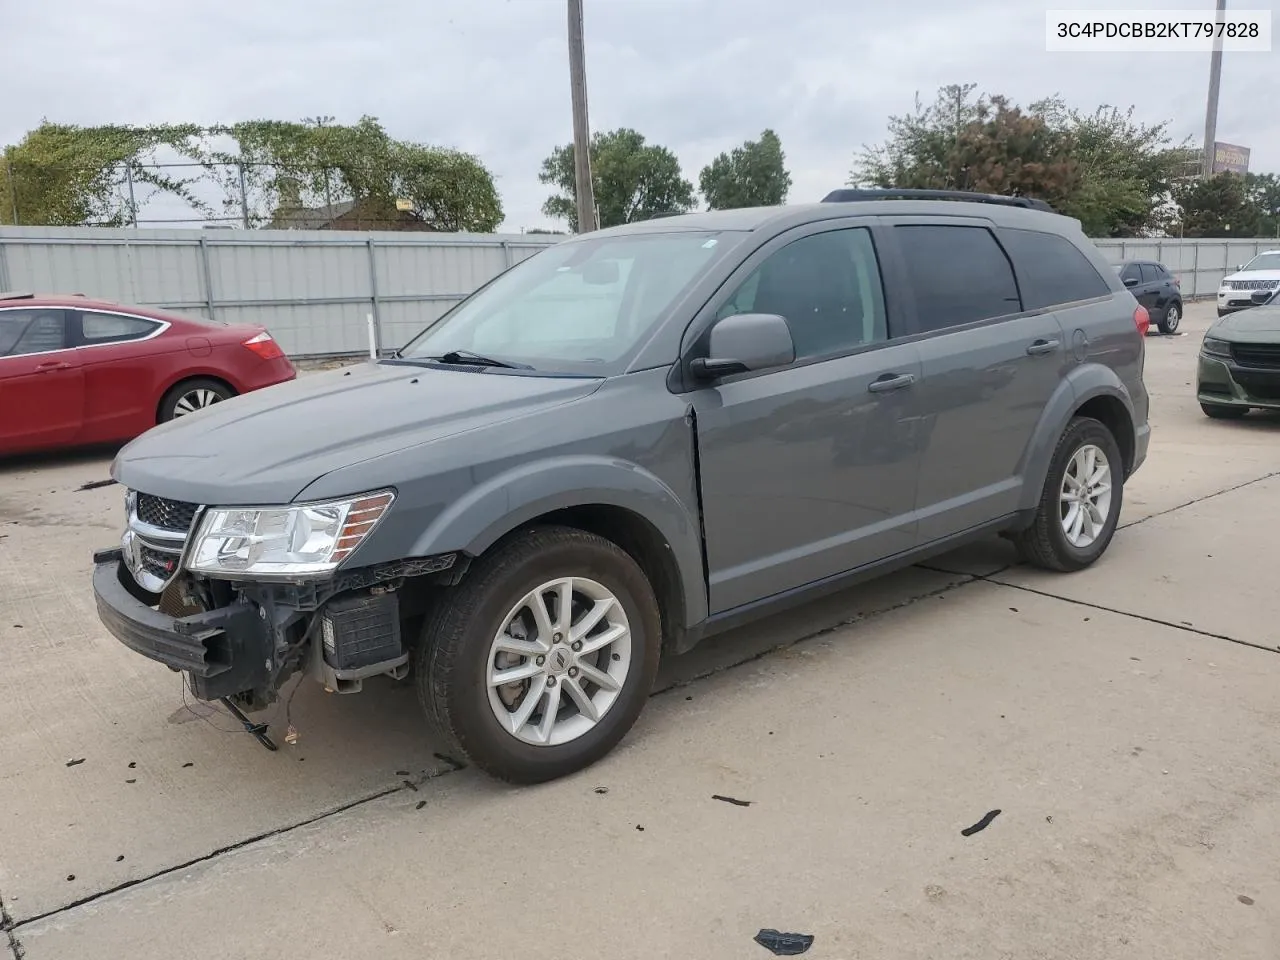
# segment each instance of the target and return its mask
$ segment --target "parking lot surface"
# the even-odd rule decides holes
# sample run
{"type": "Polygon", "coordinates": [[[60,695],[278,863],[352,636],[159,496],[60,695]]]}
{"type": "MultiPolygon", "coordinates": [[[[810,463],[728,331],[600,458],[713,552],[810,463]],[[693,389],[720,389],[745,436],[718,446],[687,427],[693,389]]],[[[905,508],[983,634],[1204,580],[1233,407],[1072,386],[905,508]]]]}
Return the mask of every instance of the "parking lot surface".
{"type": "MultiPolygon", "coordinates": [[[[1181,335],[1147,340],[1153,431],[1150,459],[1126,490],[1121,531],[1096,567],[1065,577],[1018,568],[1003,541],[986,542],[715,640],[669,663],[642,720],[615,753],[585,773],[537,788],[512,789],[435,759],[411,689],[388,682],[346,698],[304,684],[289,709],[299,741],[271,754],[237,729],[226,713],[184,700],[179,676],[126,650],[98,626],[89,579],[91,551],[116,542],[122,513],[119,487],[81,488],[107,477],[109,453],[47,458],[0,466],[0,892],[9,951],[28,960],[146,960],[205,954],[236,958],[768,957],[752,939],[762,927],[814,935],[811,957],[1268,958],[1280,956],[1280,603],[1268,559],[1280,528],[1280,418],[1254,415],[1236,424],[1205,419],[1194,400],[1194,356],[1213,304],[1191,305],[1181,335]]],[[[283,704],[271,730],[283,742],[283,704]]]]}

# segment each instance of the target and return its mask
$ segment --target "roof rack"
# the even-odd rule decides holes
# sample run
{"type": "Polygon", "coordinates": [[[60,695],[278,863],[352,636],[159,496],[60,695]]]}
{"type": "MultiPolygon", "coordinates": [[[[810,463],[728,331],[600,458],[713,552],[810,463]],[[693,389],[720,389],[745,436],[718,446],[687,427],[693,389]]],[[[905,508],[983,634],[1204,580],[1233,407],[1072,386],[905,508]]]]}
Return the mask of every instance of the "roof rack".
{"type": "Polygon", "coordinates": [[[1033,198],[998,195],[956,190],[875,188],[841,188],[833,191],[823,198],[824,203],[901,199],[906,200],[944,200],[985,203],[1055,212],[1047,202],[1033,198]]]}
{"type": "Polygon", "coordinates": [[[0,291],[0,300],[34,299],[36,295],[32,292],[22,291],[0,291]]]}

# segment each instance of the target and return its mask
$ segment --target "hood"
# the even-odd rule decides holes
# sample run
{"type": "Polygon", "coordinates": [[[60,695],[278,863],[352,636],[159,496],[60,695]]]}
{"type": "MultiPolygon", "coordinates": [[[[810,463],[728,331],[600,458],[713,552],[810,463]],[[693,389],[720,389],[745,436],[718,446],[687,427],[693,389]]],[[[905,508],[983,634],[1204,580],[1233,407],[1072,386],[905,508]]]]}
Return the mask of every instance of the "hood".
{"type": "Polygon", "coordinates": [[[1271,342],[1280,343],[1280,302],[1273,302],[1267,305],[1249,308],[1228,315],[1216,321],[1210,328],[1206,335],[1236,342],[1271,342]]]}
{"type": "Polygon", "coordinates": [[[287,503],[320,477],[334,469],[517,418],[545,408],[571,402],[594,392],[603,380],[512,375],[389,364],[366,363],[312,375],[230,399],[149,430],[121,450],[112,467],[112,477],[125,486],[164,497],[196,503],[238,505],[287,503]]]}
{"type": "Polygon", "coordinates": [[[1264,269],[1232,273],[1223,278],[1223,283],[1239,281],[1251,281],[1280,282],[1280,270],[1264,269]]]}

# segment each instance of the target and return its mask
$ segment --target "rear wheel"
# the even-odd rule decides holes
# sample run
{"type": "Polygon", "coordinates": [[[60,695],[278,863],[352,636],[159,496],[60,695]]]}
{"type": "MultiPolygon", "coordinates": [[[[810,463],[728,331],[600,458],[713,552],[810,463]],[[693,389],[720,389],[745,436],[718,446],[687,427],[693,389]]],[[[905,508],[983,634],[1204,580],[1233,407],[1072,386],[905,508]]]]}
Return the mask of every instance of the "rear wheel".
{"type": "Polygon", "coordinates": [[[1200,405],[1203,412],[1207,416],[1214,419],[1237,420],[1247,415],[1249,408],[1243,406],[1206,403],[1202,402],[1200,405]]]}
{"type": "Polygon", "coordinates": [[[1013,537],[1022,559],[1034,566],[1061,572],[1080,570],[1094,563],[1107,549],[1116,529],[1123,499],[1124,467],[1120,449],[1111,431],[1101,422],[1092,418],[1078,417],[1071,421],[1060,439],[1052,459],[1032,526],[1013,537]]]}
{"type": "Polygon", "coordinates": [[[657,673],[660,650],[660,615],[653,589],[634,559],[608,540],[576,529],[549,527],[523,532],[473,564],[461,584],[446,591],[424,625],[419,651],[418,690],[427,718],[452,752],[497,778],[515,783],[544,782],[575,772],[601,759],[624,737],[640,715],[657,673]]]}
{"type": "Polygon", "coordinates": [[[181,382],[169,390],[160,404],[158,421],[162,423],[188,414],[234,396],[234,392],[225,383],[207,378],[199,378],[181,382]]]}
{"type": "Polygon", "coordinates": [[[1161,333],[1166,334],[1173,334],[1178,328],[1182,315],[1181,304],[1175,301],[1168,306],[1163,318],[1159,321],[1158,326],[1161,333]]]}

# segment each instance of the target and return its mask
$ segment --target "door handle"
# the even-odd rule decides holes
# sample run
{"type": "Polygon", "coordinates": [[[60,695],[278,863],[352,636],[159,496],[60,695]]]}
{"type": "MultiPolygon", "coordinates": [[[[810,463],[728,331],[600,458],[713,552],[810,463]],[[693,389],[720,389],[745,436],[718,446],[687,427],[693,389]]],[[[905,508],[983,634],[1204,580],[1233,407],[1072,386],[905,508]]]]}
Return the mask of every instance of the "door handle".
{"type": "Polygon", "coordinates": [[[68,369],[72,366],[68,363],[59,361],[51,361],[38,364],[35,369],[37,373],[44,373],[68,369]]]}
{"type": "Polygon", "coordinates": [[[915,376],[910,374],[886,374],[867,385],[870,393],[882,393],[904,388],[912,385],[915,381],[915,376]]]}
{"type": "Polygon", "coordinates": [[[1061,343],[1056,339],[1045,340],[1041,339],[1034,342],[1027,347],[1026,353],[1031,356],[1046,354],[1056,351],[1061,343]]]}

